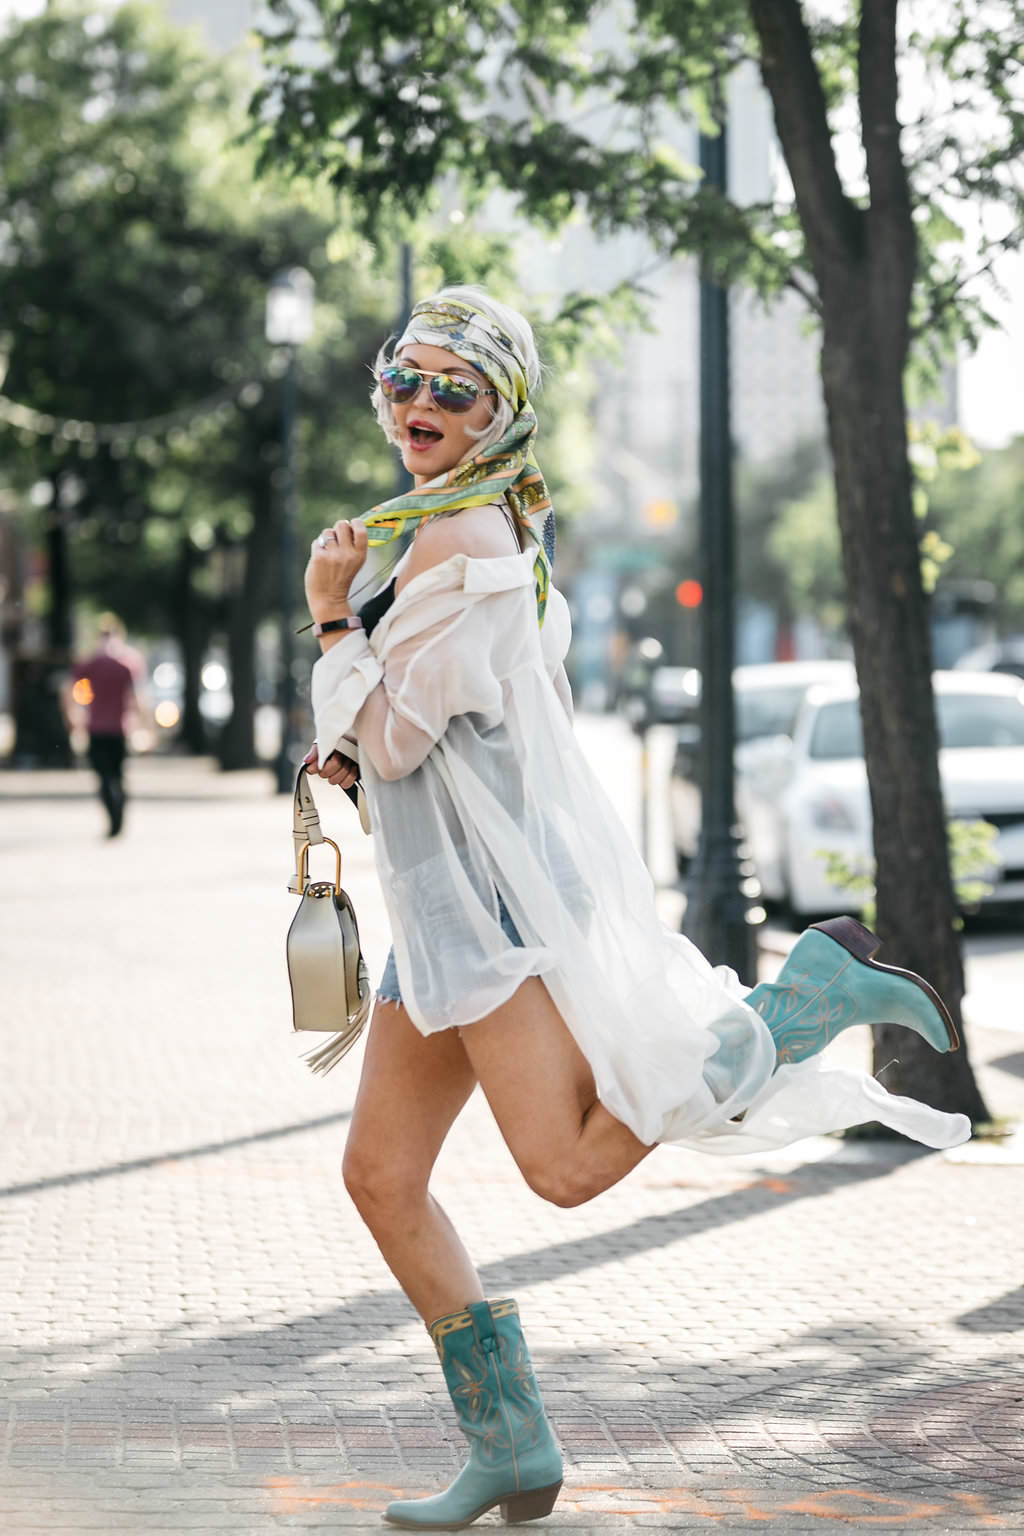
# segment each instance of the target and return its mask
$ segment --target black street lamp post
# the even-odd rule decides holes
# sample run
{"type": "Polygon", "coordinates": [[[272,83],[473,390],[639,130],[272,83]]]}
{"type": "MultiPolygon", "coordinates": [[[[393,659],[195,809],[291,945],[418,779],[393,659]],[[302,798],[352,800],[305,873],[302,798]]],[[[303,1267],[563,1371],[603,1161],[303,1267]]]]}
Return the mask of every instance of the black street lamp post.
{"type": "MultiPolygon", "coordinates": [[[[730,407],[729,290],[702,273],[700,287],[700,577],[704,593],[700,612],[701,724],[700,769],[702,824],[697,850],[689,873],[683,930],[715,964],[729,964],[748,985],[756,982],[756,932],[751,897],[757,888],[742,860],[737,832],[734,793],[735,728],[732,677],[734,654],[734,525],[730,407]]],[[[700,136],[700,164],[709,186],[726,190],[726,134],[724,124],[718,137],[700,136]]]]}
{"type": "Polygon", "coordinates": [[[280,742],[275,770],[277,792],[288,793],[292,791],[299,750],[295,737],[295,693],[293,627],[296,607],[297,569],[298,483],[294,444],[297,398],[298,347],[312,336],[314,287],[312,276],[302,268],[293,268],[276,275],[268,286],[265,335],[271,344],[286,348],[286,364],[282,378],[282,450],[280,476],[280,596],[279,685],[280,742]]]}

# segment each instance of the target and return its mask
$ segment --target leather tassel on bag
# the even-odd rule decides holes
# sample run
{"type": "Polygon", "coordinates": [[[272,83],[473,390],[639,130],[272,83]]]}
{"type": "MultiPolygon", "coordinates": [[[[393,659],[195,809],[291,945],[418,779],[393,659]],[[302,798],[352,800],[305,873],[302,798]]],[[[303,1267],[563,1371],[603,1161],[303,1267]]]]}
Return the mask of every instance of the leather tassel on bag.
{"type": "Polygon", "coordinates": [[[295,788],[293,834],[297,867],[288,888],[301,898],[288,932],[286,950],[295,1030],[331,1033],[331,1039],[307,1053],[305,1058],[312,1071],[323,1074],[331,1070],[356,1043],[368,1019],[373,996],[368,971],[362,955],[354,907],[340,883],[341,853],[337,844],[323,836],[304,764],[298,771],[295,788]],[[326,843],[335,851],[335,880],[313,882],[307,874],[310,846],[326,843]]]}

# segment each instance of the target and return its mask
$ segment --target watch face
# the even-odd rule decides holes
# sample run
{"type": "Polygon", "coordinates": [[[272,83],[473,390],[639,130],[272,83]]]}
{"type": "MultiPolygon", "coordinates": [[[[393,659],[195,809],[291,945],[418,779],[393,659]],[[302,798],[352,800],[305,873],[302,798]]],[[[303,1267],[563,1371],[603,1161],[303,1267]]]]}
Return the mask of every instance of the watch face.
{"type": "Polygon", "coordinates": [[[362,621],[357,617],[353,616],[346,618],[328,621],[314,626],[314,634],[319,635],[345,629],[357,629],[362,628],[362,621]]]}

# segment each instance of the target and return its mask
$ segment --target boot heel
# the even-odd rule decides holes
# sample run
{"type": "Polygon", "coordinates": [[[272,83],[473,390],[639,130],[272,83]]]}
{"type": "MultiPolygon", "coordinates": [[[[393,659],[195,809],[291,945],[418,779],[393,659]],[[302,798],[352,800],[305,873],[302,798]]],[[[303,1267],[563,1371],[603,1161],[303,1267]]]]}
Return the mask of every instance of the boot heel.
{"type": "Polygon", "coordinates": [[[517,1494],[501,1501],[500,1506],[501,1515],[506,1524],[513,1524],[542,1518],[551,1513],[563,1482],[559,1481],[542,1489],[517,1494]]]}
{"type": "Polygon", "coordinates": [[[880,941],[877,936],[855,918],[848,916],[840,916],[809,925],[814,929],[824,933],[857,959],[870,961],[880,948],[880,941]]]}

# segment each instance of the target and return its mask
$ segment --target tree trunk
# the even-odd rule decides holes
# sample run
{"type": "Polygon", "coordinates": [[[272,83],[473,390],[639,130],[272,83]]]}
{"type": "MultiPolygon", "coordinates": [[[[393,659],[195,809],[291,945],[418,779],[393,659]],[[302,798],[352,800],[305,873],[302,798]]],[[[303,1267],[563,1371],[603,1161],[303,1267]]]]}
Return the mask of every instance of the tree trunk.
{"type": "Polygon", "coordinates": [[[207,634],[193,579],[197,563],[197,551],[186,529],[181,540],[179,560],[179,601],[177,607],[179,618],[179,642],[182,656],[183,682],[182,724],[180,739],[188,753],[201,756],[208,748],[206,726],[200,709],[201,669],[207,634]]]}
{"type": "Polygon", "coordinates": [[[256,700],[255,641],[257,626],[266,608],[275,547],[273,541],[274,516],[270,494],[265,484],[255,484],[250,495],[250,507],[253,517],[252,527],[241,548],[238,576],[230,602],[228,621],[228,646],[232,693],[232,711],[222,731],[218,751],[221,769],[232,770],[257,766],[254,724],[256,700]]]}
{"type": "Polygon", "coordinates": [[[75,766],[71,742],[61,703],[61,689],[67,677],[72,647],[71,584],[67,513],[61,505],[59,475],[52,479],[54,495],[48,515],[45,536],[49,593],[49,607],[46,620],[47,649],[44,654],[18,670],[15,690],[16,760],[30,762],[34,767],[69,768],[75,766]]]}
{"type": "Polygon", "coordinates": [[[254,724],[255,694],[255,631],[257,618],[252,584],[248,578],[250,559],[247,544],[235,552],[238,571],[228,604],[228,654],[232,696],[232,710],[222,730],[218,744],[218,756],[221,768],[228,771],[253,767],[256,763],[254,724]]]}
{"type": "MultiPolygon", "coordinates": [[[[963,977],[938,764],[930,628],[923,588],[907,446],[903,379],[908,350],[910,305],[917,268],[916,238],[897,110],[896,32],[897,0],[861,0],[857,47],[859,123],[870,197],[865,207],[848,196],[838,172],[822,84],[800,0],[748,0],[760,43],[762,67],[812,264],[823,327],[823,383],[834,468],[849,623],[858,677],[877,866],[877,911],[885,961],[920,972],[937,987],[959,1026],[963,977]]],[[[885,1025],[875,1032],[876,1067],[891,1091],[908,1093],[938,1108],[961,1111],[975,1121],[989,1118],[964,1049],[950,1056],[933,1053],[908,1031],[885,1025]]]]}
{"type": "MultiPolygon", "coordinates": [[[[846,303],[830,305],[822,358],[830,443],[833,452],[849,625],[858,675],[877,867],[877,929],[886,946],[881,959],[923,973],[939,991],[959,1027],[964,984],[937,756],[937,735],[931,683],[932,651],[907,459],[902,359],[890,343],[900,326],[900,315],[888,317],[875,294],[875,316],[862,284],[848,284],[846,303]]],[[[889,1091],[911,1094],[938,1108],[961,1111],[977,1121],[989,1118],[972,1073],[966,1046],[954,1054],[938,1055],[906,1030],[884,1025],[876,1030],[875,1067],[889,1091]]]]}
{"type": "Polygon", "coordinates": [[[49,608],[47,616],[47,631],[48,649],[55,658],[70,660],[72,644],[72,601],[67,512],[60,504],[60,477],[54,481],[55,497],[49,512],[45,536],[46,544],[49,593],[49,608]]]}

